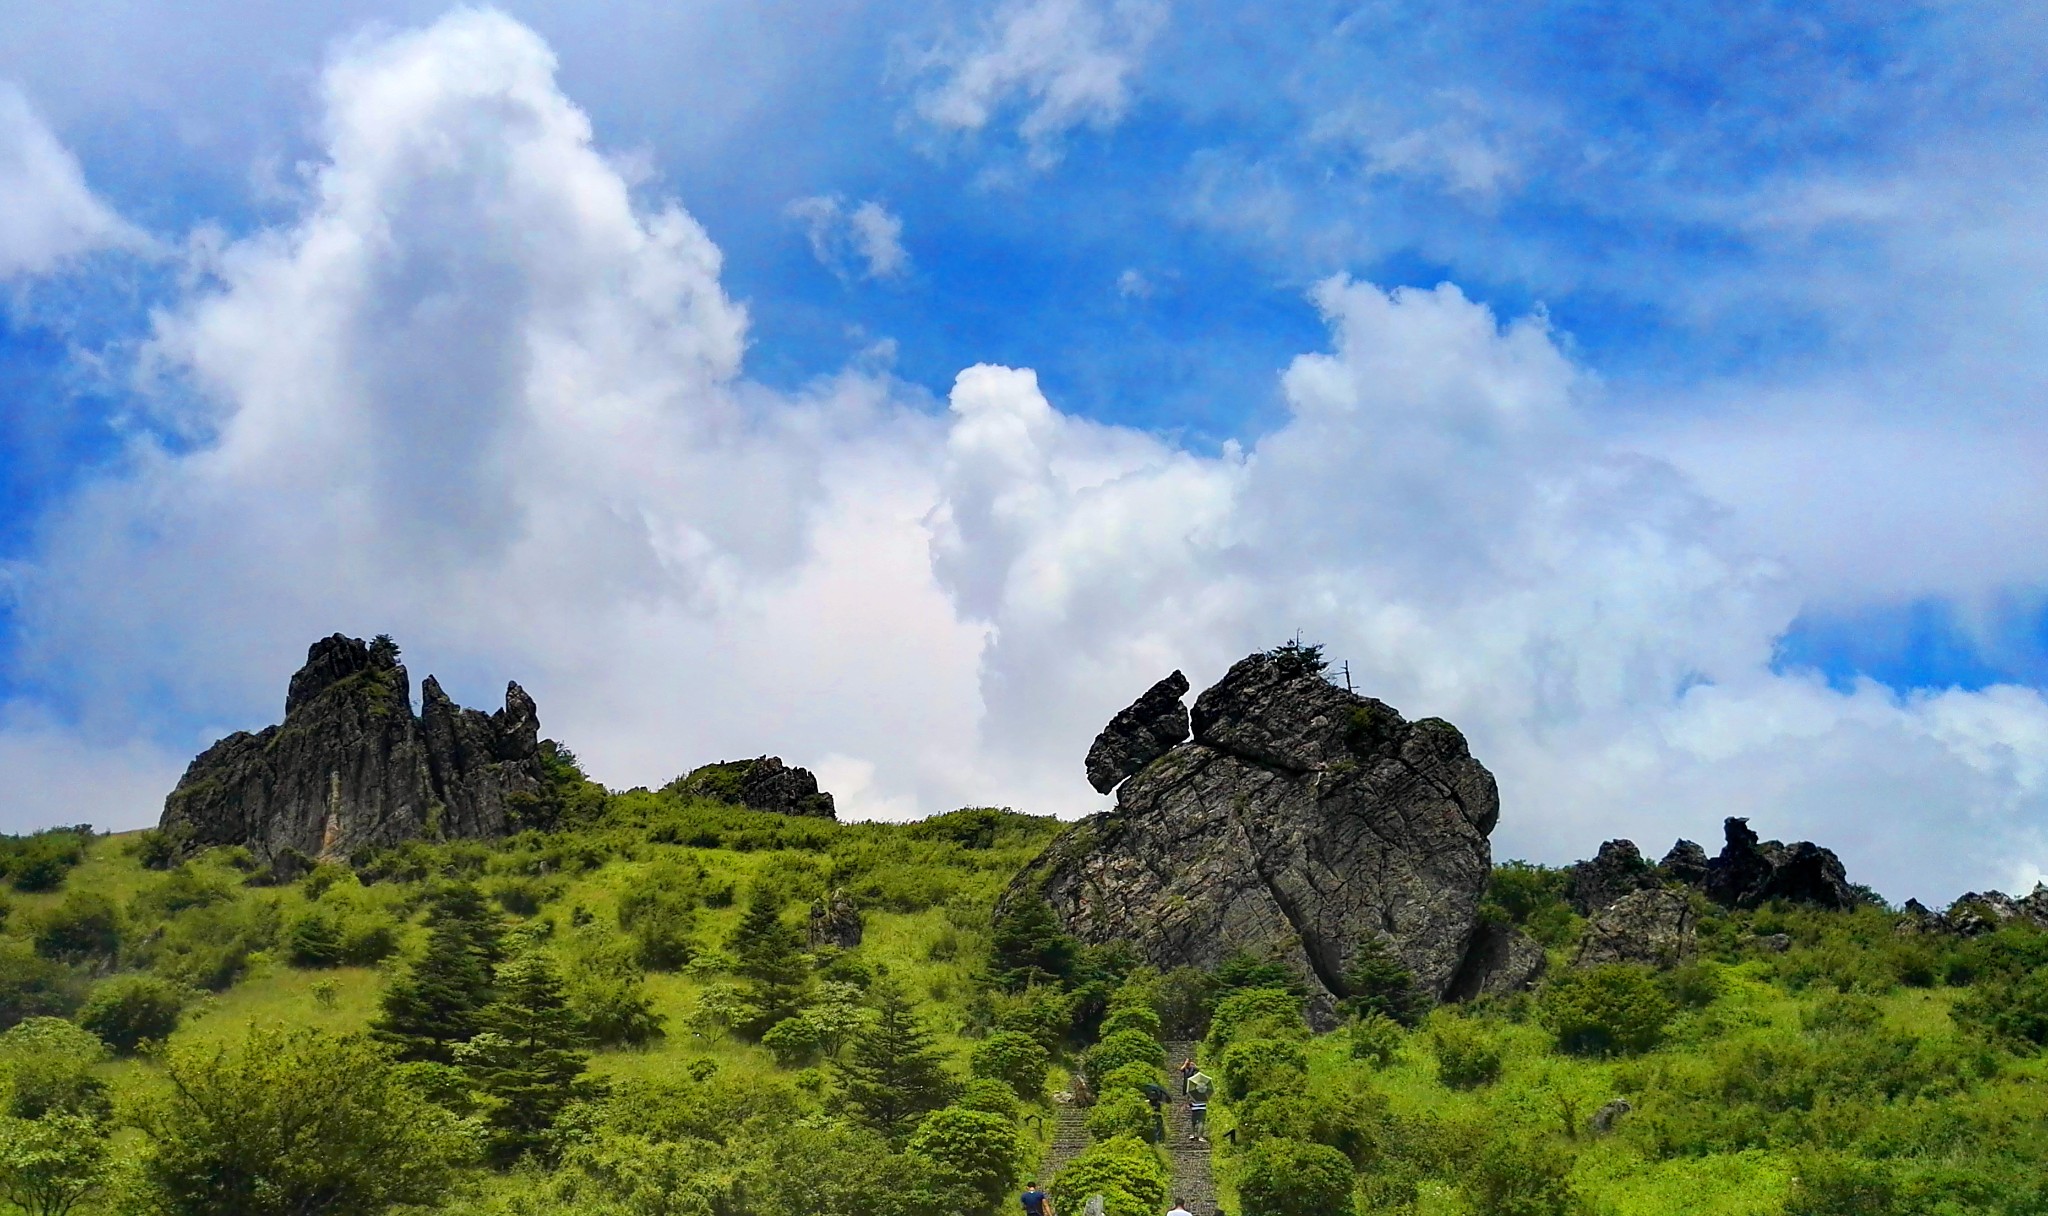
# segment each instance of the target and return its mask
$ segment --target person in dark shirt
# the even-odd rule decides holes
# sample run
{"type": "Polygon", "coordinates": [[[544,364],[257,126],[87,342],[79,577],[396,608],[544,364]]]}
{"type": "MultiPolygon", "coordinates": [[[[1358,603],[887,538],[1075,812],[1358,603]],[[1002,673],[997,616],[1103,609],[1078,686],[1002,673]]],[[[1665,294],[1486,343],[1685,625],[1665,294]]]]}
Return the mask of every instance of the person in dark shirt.
{"type": "Polygon", "coordinates": [[[1021,1195],[1021,1203],[1026,1216],[1054,1216],[1054,1206],[1049,1196],[1039,1188],[1038,1183],[1034,1180],[1027,1183],[1027,1188],[1021,1195]]]}

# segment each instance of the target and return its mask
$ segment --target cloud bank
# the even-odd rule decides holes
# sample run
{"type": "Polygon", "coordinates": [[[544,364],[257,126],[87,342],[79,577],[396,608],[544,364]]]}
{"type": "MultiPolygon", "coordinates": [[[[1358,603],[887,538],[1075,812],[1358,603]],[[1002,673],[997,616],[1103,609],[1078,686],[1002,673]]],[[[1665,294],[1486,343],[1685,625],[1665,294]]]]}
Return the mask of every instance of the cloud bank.
{"type": "MultiPolygon", "coordinates": [[[[391,631],[463,701],[488,703],[508,676],[535,692],[545,723],[611,785],[658,782],[697,762],[774,751],[817,768],[850,814],[901,817],[983,802],[1070,815],[1092,809],[1079,758],[1108,714],[1176,665],[1202,687],[1240,655],[1295,634],[1324,641],[1363,691],[1461,725],[1504,789],[1498,853],[1562,860],[1624,833],[1656,850],[1746,813],[1768,834],[1821,839],[1894,899],[2031,880],[2048,862],[2048,703],[2015,686],[1902,697],[1871,683],[1844,692],[1773,666],[1774,646],[1801,609],[1796,573],[1760,554],[1723,507],[1669,463],[1604,442],[1584,420],[1597,386],[1540,315],[1504,321],[1453,287],[1389,290],[1337,277],[1315,290],[1330,340],[1280,372],[1286,418],[1257,441],[1206,456],[1156,436],[1063,413],[1028,370],[983,364],[961,372],[943,411],[888,377],[855,371],[784,393],[745,376],[746,313],[724,290],[719,249],[678,204],[637,196],[558,85],[548,46],[508,17],[474,11],[345,50],[324,75],[324,156],[298,216],[218,249],[206,280],[159,320],[150,351],[177,448],[145,443],[44,523],[34,557],[14,572],[21,669],[36,692],[0,715],[0,755],[83,755],[115,739],[134,772],[169,771],[219,731],[274,720],[284,680],[313,636],[391,631]]],[[[70,819],[142,823],[157,807],[112,787],[70,819]]],[[[79,766],[9,766],[56,791],[79,766]]]]}
{"type": "Polygon", "coordinates": [[[135,247],[143,243],[140,234],[117,216],[89,189],[78,163],[30,107],[18,88],[0,79],[0,282],[17,275],[46,274],[66,260],[95,250],[113,247],[135,247]]]}

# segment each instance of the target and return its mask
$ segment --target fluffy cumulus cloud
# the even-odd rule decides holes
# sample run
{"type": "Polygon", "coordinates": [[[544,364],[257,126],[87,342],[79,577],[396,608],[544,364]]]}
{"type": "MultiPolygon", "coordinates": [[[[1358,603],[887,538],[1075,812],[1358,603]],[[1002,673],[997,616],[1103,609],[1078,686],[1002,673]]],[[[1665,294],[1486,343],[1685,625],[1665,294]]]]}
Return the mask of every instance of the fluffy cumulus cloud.
{"type": "MultiPolygon", "coordinates": [[[[745,377],[746,314],[724,292],[718,248],[680,207],[635,195],[556,84],[548,47],[507,17],[471,12],[348,50],[325,75],[325,152],[299,216],[217,250],[206,282],[160,319],[151,352],[176,450],[146,445],[51,517],[15,579],[25,697],[0,717],[0,755],[102,756],[104,807],[36,816],[136,823],[154,814],[155,781],[218,731],[272,720],[286,675],[315,635],[391,631],[463,701],[486,702],[513,676],[537,695],[545,723],[612,785],[657,782],[694,762],[774,751],[817,768],[852,814],[907,816],[978,802],[1071,814],[1099,806],[1080,779],[1080,754],[1108,714],[1174,666],[1204,686],[1240,655],[1300,632],[1349,665],[1352,682],[1410,713],[1450,717],[1502,778],[1500,852],[1561,860],[1624,833],[1658,849],[1679,833],[1711,838],[1724,814],[1751,814],[1768,834],[1820,838],[1894,898],[2030,879],[2048,859],[2048,704],[2021,687],[1904,696],[1868,683],[1846,691],[1772,669],[1773,646],[1801,609],[1796,573],[1759,557],[1722,508],[1668,463],[1612,446],[1584,422],[1596,385],[1539,315],[1505,322],[1452,287],[1394,291],[1336,278],[1316,290],[1330,342],[1283,369],[1284,421],[1254,442],[1212,454],[1063,412],[1028,370],[985,365],[962,371],[942,412],[887,376],[858,370],[788,393],[745,377]]],[[[12,766],[60,791],[65,766],[12,766]]]]}
{"type": "Polygon", "coordinates": [[[144,238],[96,197],[87,184],[78,163],[40,119],[18,88],[0,79],[0,281],[18,275],[46,273],[68,258],[101,248],[140,246],[144,238]]]}
{"type": "Polygon", "coordinates": [[[1165,24],[1169,10],[1160,0],[1005,0],[975,37],[943,43],[929,51],[926,64],[937,80],[917,101],[920,116],[942,131],[978,133],[1009,113],[1016,113],[1017,133],[1041,168],[1058,160],[1061,137],[1078,127],[1108,128],[1122,119],[1131,103],[1131,82],[1149,44],[1165,24]]]}
{"type": "Polygon", "coordinates": [[[801,198],[787,206],[788,215],[802,224],[816,260],[843,279],[858,277],[876,280],[899,279],[909,271],[911,261],[902,241],[903,221],[881,204],[870,199],[849,207],[842,195],[830,194],[801,198]]]}

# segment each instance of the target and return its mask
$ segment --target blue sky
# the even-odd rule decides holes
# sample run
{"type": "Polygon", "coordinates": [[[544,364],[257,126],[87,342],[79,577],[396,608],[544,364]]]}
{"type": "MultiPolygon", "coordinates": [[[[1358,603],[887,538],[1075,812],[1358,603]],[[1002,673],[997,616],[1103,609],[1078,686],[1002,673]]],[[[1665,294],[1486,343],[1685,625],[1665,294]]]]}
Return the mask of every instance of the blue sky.
{"type": "Polygon", "coordinates": [[[181,760],[222,730],[267,723],[297,653],[314,635],[390,631],[472,702],[517,677],[609,782],[652,781],[729,749],[813,759],[866,814],[920,814],[972,799],[1078,814],[1094,805],[1068,770],[1106,714],[1176,664],[1202,685],[1234,654],[1303,629],[1324,637],[1396,705],[1460,720],[1510,792],[1504,850],[1562,860],[1612,835],[1712,837],[1730,805],[1773,835],[1860,833],[1878,819],[1899,839],[1843,850],[1888,889],[2025,883],[2048,861],[2048,420],[2048,252],[2048,31],[2011,6],[1984,4],[1210,4],[1184,0],[443,6],[1,4],[0,429],[0,750],[49,774],[0,824],[147,821],[181,760]],[[1914,858],[1953,839],[1959,857],[1926,875],[1914,858]]]}

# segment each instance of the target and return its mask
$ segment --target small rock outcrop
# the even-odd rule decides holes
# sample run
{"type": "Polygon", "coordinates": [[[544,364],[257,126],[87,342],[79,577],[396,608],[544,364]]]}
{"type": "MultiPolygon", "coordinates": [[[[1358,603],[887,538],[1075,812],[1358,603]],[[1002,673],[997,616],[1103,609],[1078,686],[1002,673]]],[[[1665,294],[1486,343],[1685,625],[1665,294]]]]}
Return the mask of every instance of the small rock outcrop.
{"type": "Polygon", "coordinates": [[[864,938],[864,919],[853,901],[842,892],[834,891],[828,896],[814,901],[809,910],[807,929],[808,946],[813,949],[828,946],[846,949],[858,947],[864,938]]]}
{"type": "Polygon", "coordinates": [[[1635,891],[1660,886],[1659,875],[1643,857],[1635,844],[1627,839],[1604,841],[1594,859],[1579,862],[1567,868],[1566,898],[1580,915],[1590,916],[1635,891]]]}
{"type": "Polygon", "coordinates": [[[1702,846],[1692,840],[1678,839],[1661,860],[1658,867],[1667,879],[1692,887],[1703,887],[1706,880],[1710,859],[1702,846]]]}
{"type": "Polygon", "coordinates": [[[787,815],[836,819],[836,808],[832,794],[820,791],[815,775],[808,769],[786,765],[778,756],[763,756],[750,760],[730,761],[701,766],[667,787],[687,797],[700,797],[787,815]]]}
{"type": "Polygon", "coordinates": [[[2027,923],[2039,928],[2048,928],[2048,885],[2038,884],[2028,896],[2016,899],[1999,891],[1972,892],[1959,897],[1943,913],[1935,914],[1916,900],[1908,900],[1903,910],[1904,916],[1896,930],[1900,933],[1940,933],[1968,937],[1994,932],[2014,922],[2027,923]]]}
{"type": "Polygon", "coordinates": [[[1547,955],[1542,945],[1513,926],[1483,920],[1474,934],[1461,967],[1443,996],[1446,1001],[1461,1002],[1491,996],[1501,996],[1527,990],[1539,983],[1547,969],[1547,955]]]}
{"type": "Polygon", "coordinates": [[[1617,1098],[1606,1103],[1598,1109],[1590,1119],[1588,1125],[1589,1131],[1596,1136],[1610,1133],[1624,1116],[1633,1110],[1632,1104],[1625,1099],[1617,1098]]]}
{"type": "Polygon", "coordinates": [[[1191,688],[1184,674],[1177,670],[1153,686],[1130,706],[1116,714],[1094,741],[1085,759],[1086,779],[1098,793],[1108,794],[1121,782],[1190,737],[1190,717],[1182,699],[1191,688]]]}
{"type": "Polygon", "coordinates": [[[1584,967],[1615,963],[1644,964],[1657,967],[1673,967],[1691,959],[1697,954],[1696,921],[1689,890],[1647,889],[1631,892],[1598,913],[1588,924],[1581,939],[1574,965],[1584,967]]]}
{"type": "Polygon", "coordinates": [[[461,708],[448,699],[431,675],[422,686],[424,714],[412,712],[409,676],[388,638],[369,643],[337,633],[311,645],[305,665],[290,680],[283,722],[256,733],[238,732],[219,741],[193,761],[165,804],[160,827],[185,849],[241,844],[261,858],[342,857],[360,848],[432,835],[482,837],[503,834],[513,822],[517,804],[537,802],[548,786],[535,704],[516,683],[508,685],[505,708],[493,715],[461,708]]]}
{"type": "Polygon", "coordinates": [[[1848,909],[1860,901],[1856,891],[1849,885],[1843,865],[1832,851],[1806,841],[1787,846],[1777,841],[1761,841],[1744,817],[1724,820],[1725,847],[1708,865],[1703,888],[1710,897],[1727,907],[1754,908],[1774,898],[1836,909],[1848,909]]]}
{"type": "Polygon", "coordinates": [[[1500,808],[1495,782],[1454,726],[1437,718],[1410,722],[1386,704],[1333,686],[1296,650],[1247,656],[1197,699],[1192,715],[1192,738],[1157,757],[1118,786],[1116,807],[1070,827],[1014,881],[1006,899],[1043,898],[1075,936],[1088,943],[1127,941],[1153,966],[1214,966],[1239,951],[1280,959],[1295,969],[1309,989],[1311,1017],[1327,1025],[1345,992],[1343,975],[1363,942],[1377,937],[1389,943],[1431,999],[1448,995],[1479,930],[1478,905],[1491,870],[1489,841],[1500,808]]]}

